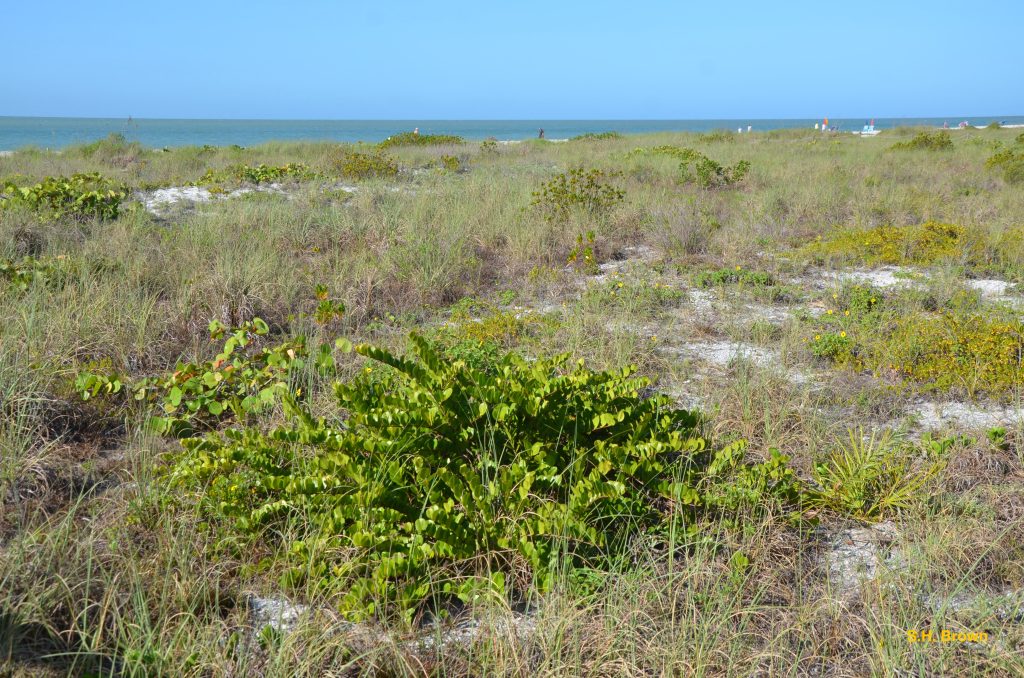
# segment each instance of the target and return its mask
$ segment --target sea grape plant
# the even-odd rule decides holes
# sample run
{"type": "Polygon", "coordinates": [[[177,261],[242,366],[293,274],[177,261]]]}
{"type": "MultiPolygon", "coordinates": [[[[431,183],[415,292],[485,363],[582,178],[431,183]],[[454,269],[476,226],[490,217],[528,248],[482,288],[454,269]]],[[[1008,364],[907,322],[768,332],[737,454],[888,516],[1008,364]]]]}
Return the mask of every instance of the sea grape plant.
{"type": "MultiPolygon", "coordinates": [[[[84,372],[75,378],[75,389],[85,401],[97,396],[125,395],[158,411],[149,421],[154,430],[165,435],[190,435],[198,430],[208,430],[229,419],[245,422],[247,415],[269,409],[290,392],[289,381],[294,372],[302,368],[311,356],[303,336],[268,347],[259,341],[270,330],[265,322],[257,318],[234,328],[228,328],[218,321],[210,322],[211,340],[224,340],[222,351],[211,361],[180,362],[172,373],[133,381],[119,374],[84,372]]],[[[312,356],[318,368],[329,370],[334,367],[330,346],[323,345],[312,356]]]]}
{"type": "Polygon", "coordinates": [[[10,183],[6,184],[0,193],[0,207],[24,206],[43,217],[56,219],[67,218],[80,221],[89,219],[108,220],[117,218],[121,202],[129,196],[127,187],[107,179],[96,173],[78,173],[68,177],[48,177],[38,184],[20,187],[10,183]]]}
{"type": "Polygon", "coordinates": [[[431,599],[457,597],[467,601],[480,594],[517,596],[529,585],[544,591],[561,565],[596,567],[624,553],[636,540],[664,535],[670,523],[687,529],[693,519],[709,512],[730,514],[764,497],[792,500],[796,484],[783,456],[773,453],[769,461],[747,466],[742,441],[716,450],[702,436],[700,415],[674,407],[669,397],[650,393],[649,383],[628,369],[599,372],[561,356],[528,360],[510,352],[488,371],[442,356],[430,342],[413,333],[409,357],[364,344],[353,350],[372,362],[357,378],[334,387],[345,421],[314,419],[294,398],[285,398],[293,421],[265,432],[249,427],[185,440],[169,470],[169,479],[205,516],[256,538],[273,539],[297,526],[307,531],[303,539],[288,544],[296,566],[285,579],[292,584],[303,582],[337,593],[341,609],[354,618],[395,614],[412,615],[431,599]]]}

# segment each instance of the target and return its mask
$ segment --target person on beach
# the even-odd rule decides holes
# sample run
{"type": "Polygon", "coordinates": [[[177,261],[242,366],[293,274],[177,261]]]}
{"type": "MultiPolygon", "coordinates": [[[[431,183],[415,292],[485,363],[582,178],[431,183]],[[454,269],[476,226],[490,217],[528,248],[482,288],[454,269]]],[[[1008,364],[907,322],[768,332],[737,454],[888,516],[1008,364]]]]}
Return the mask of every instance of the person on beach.
{"type": "Polygon", "coordinates": [[[544,139],[545,137],[545,133],[543,128],[540,128],[539,130],[539,134],[538,138],[540,139],[544,139]]]}
{"type": "Polygon", "coordinates": [[[414,136],[418,136],[419,134],[419,130],[417,126],[415,129],[414,127],[413,134],[414,136]]]}

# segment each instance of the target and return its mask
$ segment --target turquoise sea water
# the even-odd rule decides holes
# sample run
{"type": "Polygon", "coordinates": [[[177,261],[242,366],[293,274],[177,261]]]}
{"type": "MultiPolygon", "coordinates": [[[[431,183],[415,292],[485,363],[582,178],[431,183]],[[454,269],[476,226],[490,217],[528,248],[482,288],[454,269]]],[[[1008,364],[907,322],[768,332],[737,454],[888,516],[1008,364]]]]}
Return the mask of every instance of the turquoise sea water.
{"type": "MultiPolygon", "coordinates": [[[[534,138],[542,127],[548,139],[566,138],[589,132],[616,131],[626,134],[665,131],[704,131],[752,126],[754,130],[811,127],[820,120],[807,119],[653,120],[377,120],[368,121],[350,120],[201,120],[0,117],[0,150],[12,150],[27,146],[56,149],[75,144],[93,141],[115,132],[155,148],[189,145],[253,145],[268,141],[303,140],[359,141],[376,142],[396,133],[419,128],[421,133],[454,134],[470,139],[496,138],[502,140],[534,138]]],[[[1013,124],[1024,124],[1024,116],[951,116],[926,118],[875,118],[876,130],[902,125],[923,125],[941,127],[945,121],[952,127],[965,119],[975,126],[997,121],[1013,124]]],[[[845,131],[859,130],[868,120],[859,119],[830,119],[830,125],[845,131]]]]}

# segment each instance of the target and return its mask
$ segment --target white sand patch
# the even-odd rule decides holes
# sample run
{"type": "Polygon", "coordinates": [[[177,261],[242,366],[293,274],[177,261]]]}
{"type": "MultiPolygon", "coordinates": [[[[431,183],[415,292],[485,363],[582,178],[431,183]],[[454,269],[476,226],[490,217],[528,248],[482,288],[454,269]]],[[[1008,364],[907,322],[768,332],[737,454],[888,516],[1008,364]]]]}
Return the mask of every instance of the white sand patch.
{"type": "MultiPolygon", "coordinates": [[[[253,193],[275,194],[290,197],[291,193],[277,182],[269,184],[243,187],[222,193],[213,193],[206,188],[195,186],[186,186],[162,188],[150,191],[137,191],[134,197],[151,213],[158,216],[165,214],[167,210],[177,205],[191,206],[216,200],[226,200],[253,193]]],[[[336,185],[332,189],[355,193],[355,187],[344,185],[336,185]]]]}
{"type": "Polygon", "coordinates": [[[761,368],[775,371],[794,384],[807,384],[814,381],[816,375],[798,370],[787,368],[783,363],[779,352],[773,349],[737,341],[712,341],[693,342],[675,346],[660,347],[659,351],[672,353],[687,359],[697,360],[722,369],[730,367],[735,361],[746,360],[761,368]]]}
{"type": "Polygon", "coordinates": [[[846,282],[869,285],[883,289],[888,288],[908,287],[919,285],[924,278],[924,274],[914,269],[891,266],[876,269],[856,269],[848,271],[828,272],[822,277],[825,283],[846,282]]]}
{"type": "Polygon", "coordinates": [[[701,360],[720,367],[727,367],[736,360],[746,359],[762,367],[781,366],[779,355],[770,349],[741,342],[719,341],[689,343],[669,349],[683,356],[701,360]]]}
{"type": "Polygon", "coordinates": [[[687,293],[688,299],[698,314],[705,315],[714,313],[715,309],[715,295],[708,290],[697,288],[688,288],[687,293]]]}
{"type": "MultiPolygon", "coordinates": [[[[698,288],[687,288],[686,292],[689,302],[698,315],[705,318],[714,314],[729,315],[732,319],[746,322],[765,321],[774,324],[782,324],[796,313],[797,308],[766,305],[752,302],[733,301],[729,299],[721,299],[714,291],[698,288]]],[[[808,309],[809,313],[822,312],[815,309],[808,309]]]]}
{"type": "Polygon", "coordinates": [[[600,272],[591,279],[599,283],[607,280],[610,275],[621,272],[635,265],[645,265],[655,260],[656,254],[654,249],[644,245],[623,248],[621,258],[599,264],[598,268],[600,272]]]}
{"type": "Polygon", "coordinates": [[[759,304],[745,304],[738,310],[738,317],[743,320],[750,321],[766,321],[773,324],[781,324],[793,316],[793,310],[789,308],[770,306],[759,304]]]}
{"type": "Polygon", "coordinates": [[[6,157],[14,155],[14,151],[8,150],[3,150],[5,151],[0,151],[0,157],[6,157]]]}
{"type": "Polygon", "coordinates": [[[1014,285],[1006,281],[994,279],[982,279],[980,280],[966,280],[965,285],[970,288],[979,291],[982,297],[991,298],[1005,297],[1009,289],[1014,285]]]}
{"type": "Polygon", "coordinates": [[[212,194],[205,188],[193,186],[183,186],[158,189],[147,192],[139,192],[135,195],[148,211],[152,213],[159,213],[169,207],[182,202],[191,203],[197,203],[206,202],[212,199],[212,194]]]}
{"type": "Polygon", "coordinates": [[[886,571],[897,571],[905,567],[903,559],[891,548],[897,537],[896,525],[890,521],[871,526],[851,528],[832,535],[829,548],[823,556],[833,593],[843,598],[855,596],[862,585],[874,580],[886,571]]]}
{"type": "Polygon", "coordinates": [[[1008,407],[995,404],[969,403],[952,401],[940,403],[926,402],[917,404],[908,411],[909,415],[914,416],[925,430],[939,429],[952,426],[961,429],[980,429],[1024,422],[1024,409],[1017,407],[1008,407]]]}
{"type": "Polygon", "coordinates": [[[275,597],[264,597],[249,595],[246,600],[251,617],[257,628],[268,626],[279,632],[287,632],[293,629],[301,618],[310,612],[307,606],[295,603],[285,598],[275,597]]]}
{"type": "Polygon", "coordinates": [[[661,391],[675,400],[678,405],[684,409],[691,411],[701,411],[706,410],[706,400],[702,397],[688,390],[687,386],[693,380],[687,380],[680,384],[661,391]]]}

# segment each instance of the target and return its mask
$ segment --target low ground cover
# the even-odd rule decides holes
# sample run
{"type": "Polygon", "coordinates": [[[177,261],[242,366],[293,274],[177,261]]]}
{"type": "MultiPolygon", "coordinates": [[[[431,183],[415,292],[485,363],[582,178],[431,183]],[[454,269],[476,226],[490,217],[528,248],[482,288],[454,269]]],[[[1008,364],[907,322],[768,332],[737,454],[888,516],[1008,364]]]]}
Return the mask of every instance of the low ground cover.
{"type": "Polygon", "coordinates": [[[147,149],[117,137],[56,153],[27,149],[0,158],[4,200],[0,213],[0,672],[16,675],[533,675],[656,674],[1011,675],[1024,642],[1015,596],[1024,588],[1020,301],[1024,196],[1003,173],[1020,146],[1013,129],[951,132],[940,153],[888,152],[922,130],[886,132],[873,139],[805,132],[681,134],[479,146],[424,135],[386,145],[269,144],[258,147],[147,149]],[[184,187],[209,175],[226,193],[178,212],[151,214],[134,197],[160,186],[184,187]],[[985,631],[986,643],[909,643],[908,629],[985,631]],[[233,195],[228,188],[272,184],[281,190],[233,195]]]}

